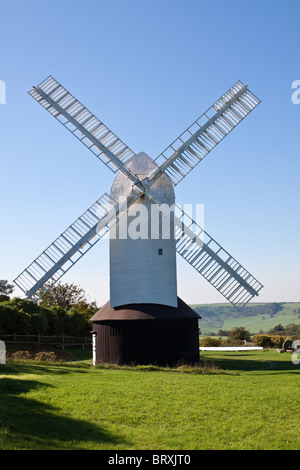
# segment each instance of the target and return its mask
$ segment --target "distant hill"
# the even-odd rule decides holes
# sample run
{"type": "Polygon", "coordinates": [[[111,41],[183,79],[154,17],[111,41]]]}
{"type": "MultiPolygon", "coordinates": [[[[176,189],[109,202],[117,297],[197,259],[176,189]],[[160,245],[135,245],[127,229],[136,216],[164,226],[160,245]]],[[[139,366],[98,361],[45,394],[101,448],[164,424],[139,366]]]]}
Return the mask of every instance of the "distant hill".
{"type": "Polygon", "coordinates": [[[213,333],[217,334],[218,330],[229,330],[237,326],[243,326],[253,334],[260,332],[266,332],[278,324],[285,326],[292,323],[296,324],[300,324],[300,302],[291,303],[249,303],[239,311],[230,304],[194,304],[190,306],[203,318],[199,322],[199,326],[202,334],[208,334],[213,333]]]}

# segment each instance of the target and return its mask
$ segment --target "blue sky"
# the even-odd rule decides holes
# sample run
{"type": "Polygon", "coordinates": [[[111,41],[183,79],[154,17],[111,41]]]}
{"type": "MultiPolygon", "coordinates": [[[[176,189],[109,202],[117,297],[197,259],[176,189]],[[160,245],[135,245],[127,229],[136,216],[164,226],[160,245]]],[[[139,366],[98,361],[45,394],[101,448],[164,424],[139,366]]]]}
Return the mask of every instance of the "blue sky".
{"type": "MultiPolygon", "coordinates": [[[[205,204],[205,230],[265,285],[257,301],[300,301],[299,248],[299,143],[300,106],[292,103],[292,81],[300,79],[299,60],[299,22],[300,4],[297,0],[281,1],[256,1],[144,0],[28,1],[13,0],[9,2],[0,1],[1,13],[0,48],[0,79],[6,83],[6,104],[0,104],[1,212],[0,249],[0,277],[11,281],[104,192],[109,192],[114,175],[26,93],[51,74],[136,152],[144,151],[154,158],[231,86],[240,78],[263,102],[175,189],[178,204],[205,204]]],[[[82,285],[90,299],[102,304],[109,299],[109,261],[107,240],[99,243],[61,280],[82,285]]],[[[222,302],[224,298],[183,260],[178,259],[178,294],[188,303],[222,302]]],[[[23,294],[16,288],[15,295],[23,294]]]]}

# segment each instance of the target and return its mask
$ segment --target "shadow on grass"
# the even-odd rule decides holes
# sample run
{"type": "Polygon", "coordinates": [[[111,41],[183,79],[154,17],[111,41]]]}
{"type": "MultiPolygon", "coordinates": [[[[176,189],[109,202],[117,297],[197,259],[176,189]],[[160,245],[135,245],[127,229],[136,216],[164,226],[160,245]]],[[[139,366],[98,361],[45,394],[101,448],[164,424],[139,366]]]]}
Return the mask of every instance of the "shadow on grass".
{"type": "Polygon", "coordinates": [[[25,374],[48,375],[63,375],[68,374],[72,372],[76,369],[76,373],[85,373],[91,368],[89,365],[81,364],[78,365],[54,363],[38,363],[33,360],[25,361],[8,361],[5,365],[0,364],[0,375],[13,375],[15,376],[25,374]]]}
{"type": "Polygon", "coordinates": [[[291,355],[287,357],[276,360],[274,357],[270,358],[266,357],[265,359],[254,359],[254,357],[248,354],[238,353],[228,353],[230,354],[223,353],[222,356],[210,356],[206,357],[202,352],[201,357],[202,360],[212,361],[221,369],[225,371],[227,370],[234,371],[251,371],[256,372],[261,371],[265,371],[269,373],[299,373],[299,366],[293,364],[291,355]]]}
{"type": "Polygon", "coordinates": [[[35,380],[13,379],[9,377],[1,377],[0,382],[0,449],[13,450],[50,450],[54,449],[81,450],[86,448],[85,443],[98,447],[105,448],[106,446],[128,444],[124,439],[109,432],[94,424],[62,415],[60,410],[54,406],[23,396],[27,393],[42,387],[52,388],[52,386],[43,384],[35,380]]]}

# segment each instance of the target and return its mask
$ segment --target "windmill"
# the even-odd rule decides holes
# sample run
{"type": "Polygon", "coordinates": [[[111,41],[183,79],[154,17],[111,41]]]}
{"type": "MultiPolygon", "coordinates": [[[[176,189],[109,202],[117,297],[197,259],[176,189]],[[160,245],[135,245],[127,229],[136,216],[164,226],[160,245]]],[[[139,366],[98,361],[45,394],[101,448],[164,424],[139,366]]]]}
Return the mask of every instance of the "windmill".
{"type": "Polygon", "coordinates": [[[176,252],[180,255],[231,303],[237,307],[244,305],[261,291],[262,284],[254,277],[195,221],[175,203],[174,187],[240,123],[261,101],[239,80],[193,123],[154,160],[142,152],[136,154],[58,82],[50,76],[37,86],[33,87],[29,94],[79,140],[116,175],[109,194],[105,193],[74,222],[13,281],[27,296],[35,301],[51,287],[100,240],[110,233],[110,300],[92,317],[93,327],[94,361],[117,362],[173,362],[183,358],[197,362],[199,355],[198,328],[199,316],[177,296],[176,263],[176,252]],[[148,237],[125,237],[119,235],[129,228],[129,220],[137,207],[147,209],[146,222],[148,237]],[[161,225],[167,214],[153,223],[148,210],[162,206],[169,208],[170,237],[162,236],[161,225]]]}

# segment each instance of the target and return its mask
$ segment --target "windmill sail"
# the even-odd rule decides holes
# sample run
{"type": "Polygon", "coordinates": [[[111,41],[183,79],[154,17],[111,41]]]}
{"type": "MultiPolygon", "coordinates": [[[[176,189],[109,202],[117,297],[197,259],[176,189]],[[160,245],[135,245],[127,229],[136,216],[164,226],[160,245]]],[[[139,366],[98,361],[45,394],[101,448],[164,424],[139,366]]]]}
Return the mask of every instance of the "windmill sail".
{"type": "Polygon", "coordinates": [[[107,166],[115,173],[118,169],[122,172],[134,182],[138,181],[126,167],[126,164],[135,153],[128,147],[109,129],[58,82],[51,76],[50,76],[40,84],[32,89],[29,94],[53,116],[61,123],[107,166]]]}
{"type": "Polygon", "coordinates": [[[251,93],[248,89],[240,80],[234,85],[188,128],[168,147],[155,159],[158,169],[151,175],[150,182],[155,180],[161,172],[165,172],[169,177],[175,186],[221,141],[261,102],[253,93],[251,93]]]}
{"type": "Polygon", "coordinates": [[[241,307],[250,301],[253,297],[258,295],[258,291],[264,286],[255,278],[235,259],[219,244],[193,220],[176,205],[175,229],[176,247],[177,252],[191,265],[212,285],[229,301],[236,307],[241,307]]]}
{"type": "Polygon", "coordinates": [[[108,217],[109,212],[114,203],[108,195],[104,194],[72,224],[17,277],[14,282],[28,297],[32,297],[41,287],[45,285],[49,288],[56,282],[80,259],[105,235],[108,230],[108,224],[113,219],[108,217]]]}
{"type": "Polygon", "coordinates": [[[53,285],[102,238],[107,234],[107,233],[126,213],[127,208],[137,200],[140,196],[139,191],[132,191],[128,196],[118,203],[117,203],[106,193],[91,206],[30,264],[14,281],[17,286],[25,293],[27,297],[37,300],[36,292],[43,286],[43,291],[42,295],[53,285]]]}

